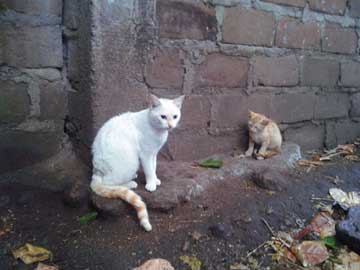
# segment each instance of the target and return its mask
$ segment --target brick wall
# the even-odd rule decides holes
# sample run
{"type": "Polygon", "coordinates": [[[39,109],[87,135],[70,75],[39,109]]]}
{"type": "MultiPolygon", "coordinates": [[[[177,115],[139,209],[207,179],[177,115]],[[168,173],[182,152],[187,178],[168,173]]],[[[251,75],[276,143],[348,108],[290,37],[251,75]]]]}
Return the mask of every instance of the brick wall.
{"type": "Polygon", "coordinates": [[[360,83],[359,74],[360,69],[358,19],[360,12],[358,1],[336,0],[196,0],[177,1],[173,0],[114,1],[95,6],[95,17],[99,16],[95,33],[96,49],[94,56],[95,86],[93,96],[98,96],[94,100],[94,133],[103,122],[115,113],[139,109],[146,105],[146,95],[150,92],[167,97],[183,94],[188,95],[184,106],[182,124],[170,137],[167,145],[162,152],[167,158],[188,160],[202,157],[218,152],[229,151],[236,147],[245,148],[247,141],[246,121],[248,109],[266,114],[280,124],[285,140],[296,142],[306,149],[329,147],[349,141],[360,135],[359,90],[360,83]]]}
{"type": "Polygon", "coordinates": [[[181,125],[170,137],[161,157],[179,160],[198,159],[217,152],[225,152],[237,147],[245,148],[247,141],[247,109],[265,113],[279,123],[286,140],[297,142],[305,149],[328,147],[351,140],[360,134],[359,30],[360,6],[356,0],[117,0],[92,1],[50,0],[44,6],[43,1],[0,0],[0,137],[1,165],[1,172],[27,166],[54,155],[61,149],[66,136],[63,131],[64,118],[68,113],[78,128],[81,143],[75,140],[75,147],[83,157],[89,157],[89,150],[85,145],[90,145],[99,127],[108,119],[119,112],[140,110],[146,106],[146,97],[151,92],[166,98],[182,94],[186,95],[181,125]]]}

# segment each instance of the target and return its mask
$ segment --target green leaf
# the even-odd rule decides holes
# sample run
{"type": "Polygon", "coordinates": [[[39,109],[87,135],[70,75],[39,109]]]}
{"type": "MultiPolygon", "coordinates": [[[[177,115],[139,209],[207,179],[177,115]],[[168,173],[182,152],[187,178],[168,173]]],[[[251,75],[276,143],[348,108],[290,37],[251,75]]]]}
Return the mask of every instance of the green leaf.
{"type": "Polygon", "coordinates": [[[219,160],[211,159],[206,159],[208,160],[200,161],[198,164],[199,166],[209,168],[221,168],[223,165],[223,161],[219,160]]]}
{"type": "Polygon", "coordinates": [[[84,225],[91,221],[95,220],[98,214],[97,212],[91,212],[83,216],[79,217],[79,220],[80,224],[84,225]]]}
{"type": "Polygon", "coordinates": [[[333,248],[331,249],[336,249],[340,247],[338,245],[336,239],[334,236],[327,236],[329,237],[325,237],[323,240],[324,244],[328,247],[333,248]]]}

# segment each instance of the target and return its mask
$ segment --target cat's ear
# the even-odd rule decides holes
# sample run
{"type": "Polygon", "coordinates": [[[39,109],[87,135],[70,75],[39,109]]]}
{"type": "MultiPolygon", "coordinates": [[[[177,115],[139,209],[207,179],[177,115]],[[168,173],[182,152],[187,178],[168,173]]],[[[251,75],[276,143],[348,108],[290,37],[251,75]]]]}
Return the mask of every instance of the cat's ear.
{"type": "Polygon", "coordinates": [[[152,108],[154,108],[161,105],[160,99],[156,96],[152,94],[150,94],[148,104],[149,102],[149,106],[150,110],[152,108]]]}
{"type": "Polygon", "coordinates": [[[251,117],[254,115],[254,112],[250,110],[248,110],[248,114],[250,118],[251,117]]]}
{"type": "Polygon", "coordinates": [[[185,98],[185,96],[183,95],[177,98],[173,99],[173,103],[180,109],[185,98]]]}

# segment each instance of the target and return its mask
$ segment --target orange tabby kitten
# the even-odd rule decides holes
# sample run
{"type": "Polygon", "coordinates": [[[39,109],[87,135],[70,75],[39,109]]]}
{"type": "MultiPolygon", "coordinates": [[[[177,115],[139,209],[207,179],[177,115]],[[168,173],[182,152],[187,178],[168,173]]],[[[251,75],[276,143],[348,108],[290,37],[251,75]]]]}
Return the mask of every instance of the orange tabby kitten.
{"type": "Polygon", "coordinates": [[[247,156],[252,156],[254,149],[254,144],[260,145],[260,149],[256,155],[257,159],[262,159],[270,157],[277,154],[281,151],[282,138],[281,133],[276,123],[270,119],[263,115],[249,111],[249,120],[248,124],[249,130],[249,147],[245,154],[247,156]],[[273,151],[266,151],[271,150],[273,151]]]}

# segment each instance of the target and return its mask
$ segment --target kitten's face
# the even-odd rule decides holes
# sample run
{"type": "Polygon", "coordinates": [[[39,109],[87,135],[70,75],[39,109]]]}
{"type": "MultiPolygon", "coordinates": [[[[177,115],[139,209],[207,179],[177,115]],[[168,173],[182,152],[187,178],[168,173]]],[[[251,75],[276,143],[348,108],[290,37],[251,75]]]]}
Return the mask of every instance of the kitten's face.
{"type": "Polygon", "coordinates": [[[261,132],[269,122],[267,118],[264,116],[260,114],[255,113],[250,111],[249,114],[248,129],[249,127],[250,132],[255,133],[261,132]]]}
{"type": "Polygon", "coordinates": [[[170,130],[176,127],[181,117],[181,108],[184,97],[185,96],[181,96],[177,98],[172,100],[168,99],[161,99],[156,97],[152,95],[150,102],[150,115],[151,123],[155,128],[159,129],[170,130]]]}

